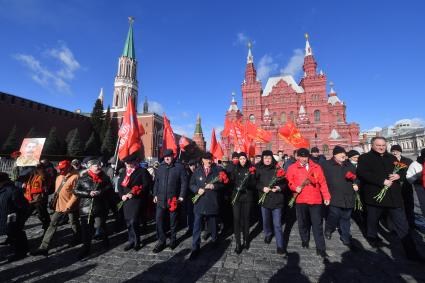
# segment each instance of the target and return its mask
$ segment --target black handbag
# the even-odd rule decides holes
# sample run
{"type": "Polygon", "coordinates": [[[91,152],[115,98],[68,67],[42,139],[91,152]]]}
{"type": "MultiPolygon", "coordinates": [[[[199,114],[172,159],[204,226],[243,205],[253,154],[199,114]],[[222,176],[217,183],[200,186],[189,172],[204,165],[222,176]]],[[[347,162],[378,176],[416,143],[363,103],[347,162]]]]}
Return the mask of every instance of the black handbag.
{"type": "Polygon", "coordinates": [[[67,180],[65,177],[64,177],[58,189],[54,194],[48,205],[49,208],[53,211],[57,210],[56,209],[56,205],[59,197],[60,192],[62,189],[67,180]]]}

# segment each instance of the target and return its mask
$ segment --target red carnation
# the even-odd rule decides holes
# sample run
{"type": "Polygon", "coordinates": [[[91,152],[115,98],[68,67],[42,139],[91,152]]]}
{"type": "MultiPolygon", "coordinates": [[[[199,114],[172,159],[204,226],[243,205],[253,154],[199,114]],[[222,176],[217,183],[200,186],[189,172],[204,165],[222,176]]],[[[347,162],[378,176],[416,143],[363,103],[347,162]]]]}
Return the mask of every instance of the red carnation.
{"type": "Polygon", "coordinates": [[[224,171],[221,171],[219,174],[219,178],[220,182],[225,183],[223,184],[227,184],[229,181],[228,177],[224,171]]]}
{"type": "Polygon", "coordinates": [[[283,178],[285,175],[285,173],[283,169],[279,169],[278,171],[277,169],[276,176],[279,178],[283,178]]]}
{"type": "Polygon", "coordinates": [[[357,177],[355,174],[350,171],[348,171],[345,176],[345,178],[351,181],[354,181],[357,177]]]}
{"type": "Polygon", "coordinates": [[[169,210],[170,212],[174,212],[177,208],[177,198],[175,197],[170,198],[172,199],[168,199],[169,210]]]}
{"type": "Polygon", "coordinates": [[[256,168],[253,166],[252,165],[249,169],[250,174],[254,175],[256,171],[256,168]]]}
{"type": "Polygon", "coordinates": [[[135,195],[139,195],[142,191],[143,187],[142,189],[142,185],[138,186],[133,186],[131,190],[131,194],[137,196],[135,195]]]}
{"type": "Polygon", "coordinates": [[[21,152],[19,151],[15,151],[11,153],[10,156],[11,158],[16,159],[21,156],[21,152]]]}
{"type": "Polygon", "coordinates": [[[239,160],[234,160],[231,162],[235,165],[237,165],[239,162],[239,160]]]}

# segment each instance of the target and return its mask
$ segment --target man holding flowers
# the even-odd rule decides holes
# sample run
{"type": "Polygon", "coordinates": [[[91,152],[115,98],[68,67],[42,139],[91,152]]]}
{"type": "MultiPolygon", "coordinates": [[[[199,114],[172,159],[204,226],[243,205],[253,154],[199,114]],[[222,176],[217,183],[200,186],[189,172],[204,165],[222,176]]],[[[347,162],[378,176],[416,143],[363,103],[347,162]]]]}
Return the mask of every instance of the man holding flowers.
{"type": "Polygon", "coordinates": [[[331,239],[332,234],[339,225],[341,233],[340,239],[345,246],[350,246],[351,242],[350,226],[351,224],[351,214],[355,204],[355,193],[358,189],[356,177],[355,173],[356,169],[347,159],[345,149],[340,146],[335,146],[333,150],[333,157],[323,163],[323,170],[325,175],[326,181],[331,197],[329,212],[326,222],[325,229],[325,235],[327,239],[331,239]]]}
{"type": "Polygon", "coordinates": [[[216,220],[219,213],[219,204],[218,193],[228,181],[226,173],[219,167],[213,163],[213,155],[209,152],[205,152],[202,156],[201,166],[196,169],[193,174],[190,181],[190,188],[195,194],[193,199],[194,205],[194,221],[192,247],[192,251],[190,257],[191,260],[195,259],[199,254],[200,250],[202,218],[205,218],[211,233],[211,241],[213,245],[216,245],[217,239],[217,225],[216,220]]]}
{"type": "Polygon", "coordinates": [[[407,258],[411,260],[424,261],[423,257],[417,252],[414,242],[409,233],[409,228],[405,213],[403,206],[402,190],[400,182],[401,174],[406,174],[398,171],[404,166],[399,162],[395,156],[387,152],[387,140],[383,137],[374,137],[371,141],[372,147],[371,151],[360,156],[358,161],[357,174],[362,184],[362,190],[364,190],[365,201],[367,208],[367,238],[370,244],[375,247],[379,246],[382,240],[378,236],[378,226],[381,215],[386,212],[391,219],[394,225],[394,229],[401,240],[406,253],[407,258]]]}

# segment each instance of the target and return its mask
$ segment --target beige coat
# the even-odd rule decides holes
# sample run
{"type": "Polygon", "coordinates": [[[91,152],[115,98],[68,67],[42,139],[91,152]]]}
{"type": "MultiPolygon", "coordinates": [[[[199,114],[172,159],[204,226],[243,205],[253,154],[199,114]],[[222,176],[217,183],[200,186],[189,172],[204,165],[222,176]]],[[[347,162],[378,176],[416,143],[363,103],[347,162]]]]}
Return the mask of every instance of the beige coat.
{"type": "Polygon", "coordinates": [[[78,173],[76,172],[72,172],[65,175],[67,176],[59,175],[56,179],[55,186],[55,190],[56,192],[59,188],[62,182],[63,178],[67,178],[59,194],[57,204],[56,202],[56,207],[55,211],[60,212],[64,212],[72,208],[75,203],[76,203],[77,199],[77,197],[73,194],[73,190],[76,184],[79,177],[78,173]]]}

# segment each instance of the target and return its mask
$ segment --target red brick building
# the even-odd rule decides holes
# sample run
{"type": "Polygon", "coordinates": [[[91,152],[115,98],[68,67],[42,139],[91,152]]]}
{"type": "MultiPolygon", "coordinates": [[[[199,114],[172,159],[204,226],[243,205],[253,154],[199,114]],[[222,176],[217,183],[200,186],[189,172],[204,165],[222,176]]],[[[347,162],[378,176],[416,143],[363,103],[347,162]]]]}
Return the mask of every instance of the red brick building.
{"type": "MultiPolygon", "coordinates": [[[[317,65],[307,34],[303,67],[304,75],[298,84],[291,75],[284,75],[268,78],[263,90],[262,81],[258,81],[250,44],[249,47],[245,75],[242,85],[242,114],[233,98],[230,107],[226,113],[226,118],[249,120],[272,133],[272,140],[270,144],[256,143],[256,153],[260,154],[262,150],[269,149],[274,151],[283,150],[287,153],[292,153],[293,147],[285,143],[282,139],[278,138],[278,129],[289,120],[294,122],[303,136],[309,140],[311,147],[316,146],[326,154],[329,154],[335,145],[341,145],[347,148],[359,145],[359,125],[355,123],[347,123],[346,116],[346,105],[339,98],[333,88],[334,84],[330,83],[330,90],[327,94],[327,76],[321,71],[317,72],[317,65]]],[[[222,138],[223,146],[226,154],[231,154],[233,147],[232,141],[227,138],[222,138]]]]}

